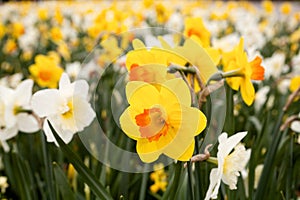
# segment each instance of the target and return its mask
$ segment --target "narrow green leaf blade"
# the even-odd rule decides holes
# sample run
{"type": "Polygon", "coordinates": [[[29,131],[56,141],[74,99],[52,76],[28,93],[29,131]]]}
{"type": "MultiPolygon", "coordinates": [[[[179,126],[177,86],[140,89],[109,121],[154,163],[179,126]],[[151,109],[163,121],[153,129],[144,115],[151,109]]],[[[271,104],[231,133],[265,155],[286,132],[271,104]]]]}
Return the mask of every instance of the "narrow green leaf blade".
{"type": "Polygon", "coordinates": [[[62,151],[65,155],[67,159],[71,162],[78,173],[90,188],[100,199],[111,200],[113,199],[110,194],[106,191],[105,187],[97,180],[91,171],[81,160],[78,156],[78,155],[73,152],[63,141],[58,135],[54,129],[49,121],[48,122],[49,126],[52,132],[62,151]]]}

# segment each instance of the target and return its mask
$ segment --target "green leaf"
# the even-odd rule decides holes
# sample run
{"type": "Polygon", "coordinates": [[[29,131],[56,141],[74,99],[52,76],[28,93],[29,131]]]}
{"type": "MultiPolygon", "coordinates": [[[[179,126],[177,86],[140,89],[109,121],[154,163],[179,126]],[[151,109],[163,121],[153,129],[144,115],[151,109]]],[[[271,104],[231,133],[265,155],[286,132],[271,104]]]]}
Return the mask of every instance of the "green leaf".
{"type": "Polygon", "coordinates": [[[55,182],[60,191],[62,197],[68,197],[68,199],[75,199],[75,195],[70,186],[67,178],[65,174],[62,169],[58,166],[58,164],[54,162],[53,164],[53,168],[55,180],[55,182]]]}
{"type": "Polygon", "coordinates": [[[69,162],[73,164],[74,167],[78,173],[85,182],[96,195],[96,196],[100,198],[100,199],[111,200],[113,199],[110,194],[106,191],[104,186],[97,180],[95,176],[91,171],[81,160],[78,156],[78,155],[73,152],[63,141],[58,135],[54,129],[49,121],[47,121],[52,132],[62,151],[65,155],[69,162]]]}

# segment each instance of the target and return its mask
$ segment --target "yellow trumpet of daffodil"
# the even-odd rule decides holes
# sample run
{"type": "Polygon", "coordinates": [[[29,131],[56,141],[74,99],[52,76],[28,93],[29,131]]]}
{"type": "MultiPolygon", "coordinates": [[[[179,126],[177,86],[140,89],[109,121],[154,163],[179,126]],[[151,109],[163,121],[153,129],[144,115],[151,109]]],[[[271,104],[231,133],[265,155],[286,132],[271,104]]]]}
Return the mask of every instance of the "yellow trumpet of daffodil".
{"type": "Polygon", "coordinates": [[[194,136],[195,136],[202,132],[206,125],[206,117],[201,111],[195,108],[191,107],[191,95],[188,87],[182,79],[177,78],[175,79],[171,79],[159,85],[161,87],[156,87],[152,84],[140,81],[132,81],[127,84],[126,89],[126,93],[127,99],[130,105],[122,114],[120,117],[120,126],[127,136],[137,141],[136,150],[141,160],[148,163],[157,160],[160,155],[164,154],[171,158],[182,161],[188,161],[191,157],[194,151],[194,136]]]}
{"type": "Polygon", "coordinates": [[[261,65],[262,59],[258,56],[250,62],[248,62],[247,54],[244,50],[244,41],[242,37],[239,43],[232,51],[224,53],[222,58],[223,64],[223,71],[228,74],[223,77],[227,77],[226,80],[229,86],[234,90],[238,90],[240,89],[242,97],[244,101],[248,106],[252,104],[254,100],[255,96],[255,92],[254,87],[251,80],[264,80],[264,69],[261,65]]]}

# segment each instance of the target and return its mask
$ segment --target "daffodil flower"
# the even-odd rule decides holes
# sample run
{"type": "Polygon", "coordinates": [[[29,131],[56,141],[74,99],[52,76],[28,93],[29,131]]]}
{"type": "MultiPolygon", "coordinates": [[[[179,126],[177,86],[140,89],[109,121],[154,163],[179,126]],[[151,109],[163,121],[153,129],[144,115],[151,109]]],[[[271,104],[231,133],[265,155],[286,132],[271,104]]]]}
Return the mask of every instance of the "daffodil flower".
{"type": "MultiPolygon", "coordinates": [[[[219,55],[215,53],[212,49],[204,48],[200,45],[197,39],[193,36],[190,37],[192,38],[187,38],[184,43],[183,46],[176,46],[173,48],[161,37],[158,38],[160,41],[163,47],[164,48],[177,54],[183,56],[189,64],[194,66],[197,67],[200,73],[200,78],[203,83],[207,83],[207,82],[212,75],[218,72],[216,65],[219,61],[219,55]]],[[[200,86],[195,79],[195,90],[196,92],[200,90],[200,86]]]]}
{"type": "Polygon", "coordinates": [[[167,67],[172,63],[184,66],[188,61],[183,57],[179,54],[173,51],[164,48],[152,47],[151,49],[147,49],[143,43],[140,40],[136,39],[132,42],[134,49],[126,54],[126,66],[129,72],[129,77],[130,81],[144,81],[150,83],[161,83],[167,80],[175,77],[176,76],[167,73],[167,67]]]}
{"type": "MultiPolygon", "coordinates": [[[[31,104],[34,112],[41,118],[45,117],[45,120],[48,120],[65,143],[69,143],[73,137],[74,134],[81,131],[92,122],[95,117],[95,113],[88,101],[88,91],[89,87],[87,82],[84,80],[79,80],[71,83],[69,78],[67,74],[63,73],[60,80],[59,85],[59,89],[49,89],[41,90],[37,92],[33,95],[31,104]]],[[[44,122],[43,129],[47,137],[47,142],[53,142],[57,143],[51,130],[47,122],[44,122]]]]}
{"type": "Polygon", "coordinates": [[[230,190],[236,189],[237,180],[240,173],[245,167],[250,157],[250,151],[245,149],[245,147],[241,144],[239,144],[242,139],[246,136],[247,132],[240,132],[228,138],[227,133],[222,133],[218,138],[219,143],[217,157],[217,162],[218,168],[212,168],[210,175],[210,184],[208,190],[206,194],[205,200],[213,199],[217,199],[218,191],[222,180],[225,184],[229,185],[230,190]],[[234,148],[234,150],[230,155],[230,153],[234,148]]]}
{"type": "MultiPolygon", "coordinates": [[[[299,133],[300,133],[300,121],[298,120],[296,120],[292,122],[291,125],[291,129],[296,132],[299,133]]],[[[299,112],[298,118],[300,119],[300,114],[299,112]]]]}
{"type": "Polygon", "coordinates": [[[33,78],[39,86],[43,87],[56,88],[59,80],[63,72],[62,68],[58,66],[58,62],[54,57],[50,56],[41,55],[37,55],[35,58],[35,64],[30,65],[29,67],[29,71],[33,78]]]}
{"type": "Polygon", "coordinates": [[[29,114],[30,110],[30,102],[32,94],[33,81],[28,79],[20,83],[15,90],[0,85],[0,139],[6,151],[10,150],[9,149],[5,141],[17,135],[19,130],[26,133],[30,133],[35,132],[39,130],[39,126],[37,120],[33,116],[29,114]]]}
{"type": "Polygon", "coordinates": [[[199,38],[201,40],[202,46],[207,47],[209,46],[210,42],[210,33],[206,28],[201,18],[199,17],[189,17],[185,19],[185,24],[184,35],[186,35],[188,37],[195,36],[199,38]]]}
{"type": "Polygon", "coordinates": [[[126,89],[126,95],[130,106],[124,111],[120,117],[120,124],[123,131],[131,138],[137,141],[136,150],[141,160],[145,162],[152,162],[158,159],[161,154],[165,154],[171,158],[182,161],[188,161],[192,156],[194,149],[194,136],[198,135],[206,126],[206,117],[201,111],[195,108],[191,107],[191,95],[187,86],[182,79],[176,78],[177,79],[172,79],[160,84],[151,84],[139,81],[132,81],[127,84],[126,89]]]}
{"type": "Polygon", "coordinates": [[[224,72],[228,72],[228,77],[226,80],[229,86],[234,90],[238,90],[240,89],[242,97],[244,101],[247,105],[251,105],[253,103],[255,96],[255,92],[254,87],[251,80],[264,80],[264,69],[261,65],[262,59],[258,56],[250,62],[248,62],[247,54],[244,50],[243,43],[243,38],[241,38],[239,44],[231,51],[223,54],[223,68],[224,72]]]}

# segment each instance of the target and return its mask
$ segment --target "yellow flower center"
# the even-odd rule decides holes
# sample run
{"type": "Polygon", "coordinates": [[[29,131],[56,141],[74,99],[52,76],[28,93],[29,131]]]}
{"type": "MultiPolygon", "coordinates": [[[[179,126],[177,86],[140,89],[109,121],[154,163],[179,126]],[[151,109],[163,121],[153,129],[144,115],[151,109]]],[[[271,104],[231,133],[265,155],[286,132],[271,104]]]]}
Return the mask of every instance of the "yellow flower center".
{"type": "Polygon", "coordinates": [[[149,109],[144,109],[144,112],[135,116],[136,124],[140,127],[139,130],[143,138],[147,138],[150,142],[154,141],[158,141],[161,136],[165,136],[168,130],[169,126],[167,122],[166,121],[166,115],[162,107],[158,105],[156,105],[149,109]]]}
{"type": "Polygon", "coordinates": [[[69,110],[63,113],[62,116],[63,118],[67,118],[67,119],[72,117],[73,115],[73,109],[74,111],[73,106],[73,101],[72,100],[68,102],[67,105],[69,109],[69,110]]]}

